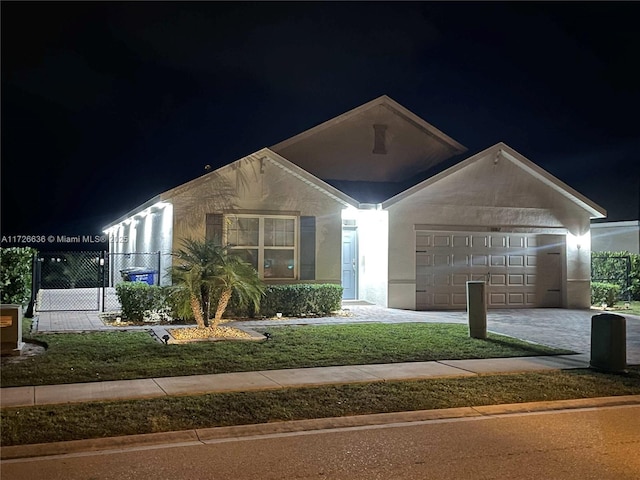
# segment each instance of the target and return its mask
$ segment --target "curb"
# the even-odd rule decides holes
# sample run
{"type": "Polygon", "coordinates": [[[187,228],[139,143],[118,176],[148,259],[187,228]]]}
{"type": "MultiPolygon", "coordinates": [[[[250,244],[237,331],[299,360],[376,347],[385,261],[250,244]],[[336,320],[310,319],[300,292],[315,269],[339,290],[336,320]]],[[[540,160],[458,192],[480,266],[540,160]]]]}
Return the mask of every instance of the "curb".
{"type": "Polygon", "coordinates": [[[382,425],[437,421],[465,418],[477,418],[565,410],[640,405],[640,395],[619,396],[576,399],[467,407],[351,416],[289,421],[249,425],[232,426],[124,436],[27,445],[20,445],[4,447],[0,450],[0,460],[32,459],[38,457],[60,456],[92,452],[121,451],[127,449],[159,448],[163,446],[185,446],[224,442],[268,435],[283,435],[304,432],[382,426],[382,425]]]}

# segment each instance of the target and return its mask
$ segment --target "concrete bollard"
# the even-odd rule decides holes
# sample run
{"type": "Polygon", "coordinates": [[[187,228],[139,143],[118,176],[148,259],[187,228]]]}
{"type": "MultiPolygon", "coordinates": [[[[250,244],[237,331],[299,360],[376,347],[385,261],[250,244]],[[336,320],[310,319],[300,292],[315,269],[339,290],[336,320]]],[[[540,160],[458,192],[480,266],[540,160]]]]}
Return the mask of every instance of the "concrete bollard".
{"type": "Polygon", "coordinates": [[[467,293],[467,308],[469,328],[469,336],[472,338],[486,339],[487,335],[487,310],[485,290],[486,286],[484,281],[466,281],[467,293]]]}
{"type": "Polygon", "coordinates": [[[596,369],[611,372],[624,372],[626,368],[626,321],[625,317],[613,314],[600,314],[592,316],[591,329],[591,347],[590,366],[596,369]]]}

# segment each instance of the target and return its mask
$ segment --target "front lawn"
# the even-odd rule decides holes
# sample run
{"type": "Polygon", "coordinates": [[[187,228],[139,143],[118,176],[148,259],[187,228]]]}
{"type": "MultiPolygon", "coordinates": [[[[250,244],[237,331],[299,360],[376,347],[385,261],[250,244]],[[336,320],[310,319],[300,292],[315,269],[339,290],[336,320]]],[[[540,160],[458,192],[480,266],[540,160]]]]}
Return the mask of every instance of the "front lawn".
{"type": "MultiPolygon", "coordinates": [[[[612,313],[623,316],[627,314],[635,315],[640,316],[640,301],[634,301],[626,302],[621,300],[617,302],[614,306],[606,308],[602,313],[612,313]],[[629,308],[625,308],[627,303],[629,304],[629,308]]],[[[600,306],[596,305],[591,308],[602,310],[600,306]]]]}
{"type": "Polygon", "coordinates": [[[142,378],[325,366],[480,358],[544,355],[571,352],[533,344],[491,333],[486,341],[468,338],[468,326],[458,324],[375,324],[290,327],[278,326],[258,330],[271,332],[271,340],[263,342],[212,342],[166,345],[157,342],[144,332],[102,332],[79,334],[60,334],[40,335],[35,338],[48,344],[46,353],[15,364],[4,364],[1,371],[1,386],[39,385],[142,378]]]}

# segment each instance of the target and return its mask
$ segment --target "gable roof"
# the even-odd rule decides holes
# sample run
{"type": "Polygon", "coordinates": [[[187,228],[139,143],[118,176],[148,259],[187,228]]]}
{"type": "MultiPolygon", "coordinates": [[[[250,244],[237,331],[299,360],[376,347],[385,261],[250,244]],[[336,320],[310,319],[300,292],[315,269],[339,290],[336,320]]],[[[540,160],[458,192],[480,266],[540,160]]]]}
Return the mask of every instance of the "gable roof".
{"type": "Polygon", "coordinates": [[[492,155],[504,158],[511,162],[564,197],[578,205],[589,213],[592,218],[605,218],[606,210],[590,200],[519,153],[504,143],[499,143],[482,151],[455,165],[415,185],[387,200],[381,203],[383,208],[387,208],[409,197],[415,193],[422,190],[480,160],[492,155]]]}
{"type": "Polygon", "coordinates": [[[295,178],[345,206],[359,207],[359,202],[338,189],[316,177],[267,148],[260,150],[187,182],[170,189],[155,196],[146,202],[131,210],[103,228],[106,229],[123,221],[159,203],[169,201],[174,197],[208,182],[212,180],[215,176],[228,170],[236,168],[242,161],[253,160],[268,161],[285,171],[290,175],[295,178]]]}
{"type": "Polygon", "coordinates": [[[430,124],[387,96],[384,95],[270,147],[274,151],[318,177],[327,180],[400,182],[453,156],[465,152],[466,148],[430,124]]]}

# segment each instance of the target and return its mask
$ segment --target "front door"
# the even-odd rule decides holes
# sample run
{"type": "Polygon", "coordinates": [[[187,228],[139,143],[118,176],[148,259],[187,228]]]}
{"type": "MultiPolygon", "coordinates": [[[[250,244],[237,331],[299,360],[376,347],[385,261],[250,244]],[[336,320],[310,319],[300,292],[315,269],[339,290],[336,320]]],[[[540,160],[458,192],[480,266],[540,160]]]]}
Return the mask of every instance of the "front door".
{"type": "Polygon", "coordinates": [[[348,300],[357,298],[357,237],[355,229],[343,229],[342,238],[342,275],[343,299],[348,300]]]}

